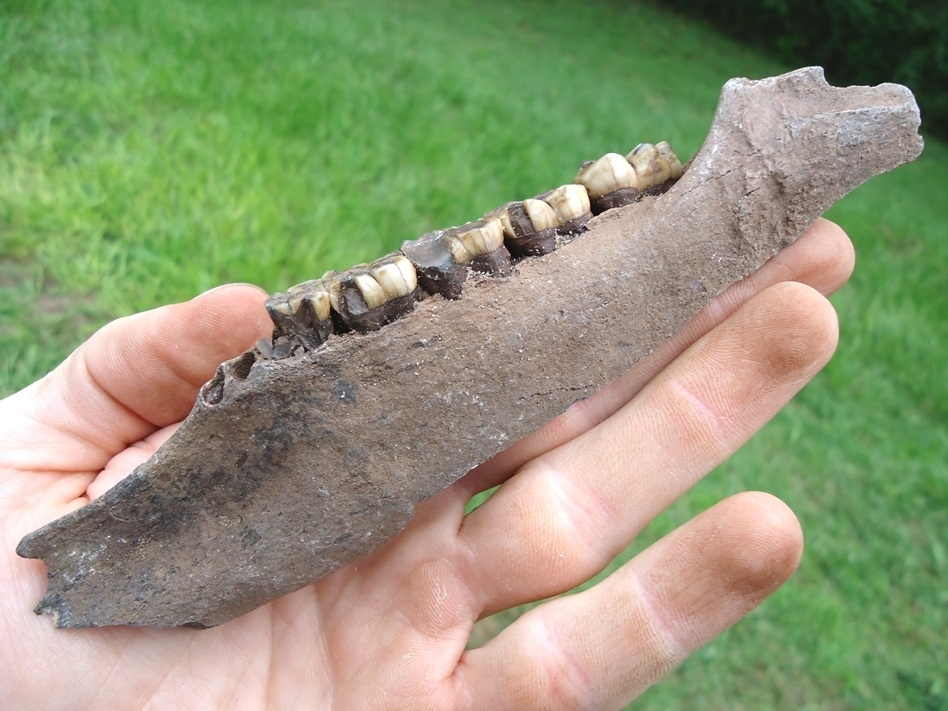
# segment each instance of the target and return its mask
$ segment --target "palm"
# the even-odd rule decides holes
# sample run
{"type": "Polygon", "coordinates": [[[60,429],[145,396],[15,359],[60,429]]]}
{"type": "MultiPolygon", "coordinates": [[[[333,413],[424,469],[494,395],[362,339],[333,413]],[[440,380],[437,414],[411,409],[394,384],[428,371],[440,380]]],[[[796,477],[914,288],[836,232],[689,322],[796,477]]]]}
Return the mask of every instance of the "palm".
{"type": "Polygon", "coordinates": [[[187,413],[198,389],[220,361],[237,354],[268,331],[260,292],[236,286],[108,326],[44,381],[0,403],[0,508],[3,548],[3,652],[0,656],[0,708],[27,708],[453,708],[618,708],[766,597],[791,574],[801,550],[796,520],[782,504],[763,494],[745,494],[726,500],[648,549],[594,589],[539,606],[479,650],[465,650],[474,621],[485,614],[566,591],[598,572],[649,520],[741,444],[820,368],[835,345],[835,321],[826,301],[810,288],[780,282],[798,279],[827,294],[846,280],[852,263],[848,240],[823,222],[750,279],[726,293],[679,335],[624,378],[472,473],[420,508],[408,528],[376,553],[306,588],[212,630],[116,628],[61,630],[28,612],[45,591],[45,565],[15,556],[20,537],[97,496],[145,459],[187,413]],[[502,483],[500,490],[471,515],[463,514],[471,495],[502,483]]]}

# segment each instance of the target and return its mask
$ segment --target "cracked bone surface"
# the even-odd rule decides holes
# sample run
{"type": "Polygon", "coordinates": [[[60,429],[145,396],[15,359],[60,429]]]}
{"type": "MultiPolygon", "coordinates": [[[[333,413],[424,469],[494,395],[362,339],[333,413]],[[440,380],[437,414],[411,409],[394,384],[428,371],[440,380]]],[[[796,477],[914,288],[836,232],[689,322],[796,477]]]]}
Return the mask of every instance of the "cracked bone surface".
{"type": "MultiPolygon", "coordinates": [[[[817,67],[758,81],[737,79],[727,82],[708,138],[679,181],[662,195],[644,195],[636,204],[609,210],[588,222],[588,232],[549,254],[521,259],[510,277],[469,276],[457,300],[429,296],[393,323],[369,332],[333,334],[312,347],[269,358],[253,350],[221,366],[182,426],[152,458],[99,499],[23,538],[19,555],[44,559],[49,569],[48,590],[35,612],[53,614],[58,627],[114,625],[215,626],[308,584],[378,548],[407,524],[417,503],[431,497],[472,468],[612,381],[681,327],[714,296],[751,273],[800,234],[833,203],[868,178],[914,159],[921,151],[918,110],[908,89],[898,86],[830,88],[817,67]]],[[[275,308],[277,319],[296,319],[294,328],[323,315],[305,299],[315,282],[275,308]]],[[[439,251],[432,261],[451,259],[439,251]]],[[[389,274],[377,283],[388,289],[389,274]]]]}

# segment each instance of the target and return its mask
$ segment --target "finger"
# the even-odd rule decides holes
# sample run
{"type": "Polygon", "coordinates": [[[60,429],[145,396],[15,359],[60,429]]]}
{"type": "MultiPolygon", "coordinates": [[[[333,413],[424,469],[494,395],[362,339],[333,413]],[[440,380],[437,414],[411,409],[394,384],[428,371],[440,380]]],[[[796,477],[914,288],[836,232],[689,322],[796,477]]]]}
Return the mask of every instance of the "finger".
{"type": "Polygon", "coordinates": [[[790,282],[772,287],[747,303],[733,317],[697,342],[617,414],[585,434],[529,463],[465,520],[459,533],[482,571],[474,584],[487,612],[566,591],[600,571],[656,515],[732,453],[771,418],[830,358],[838,337],[835,314],[826,299],[808,287],[790,282]],[[495,534],[502,520],[504,536],[495,534]]]}
{"type": "Polygon", "coordinates": [[[560,416],[532,435],[520,441],[462,478],[457,485],[464,488],[468,497],[499,484],[530,460],[580,435],[612,415],[633,397],[644,385],[690,345],[723,321],[754,295],[780,282],[791,281],[806,284],[827,296],[843,285],[852,273],[855,257],[852,244],[843,230],[829,220],[819,219],[805,234],[771,259],[758,271],[727,289],[700,312],[680,331],[660,345],[651,355],[637,364],[626,374],[592,397],[576,403],[560,416]]]}
{"type": "Polygon", "coordinates": [[[458,677],[472,696],[472,708],[618,709],[637,697],[691,653],[742,618],[788,579],[798,564],[802,550],[802,534],[794,514],[780,501],[764,493],[746,493],[731,498],[703,513],[646,550],[602,582],[585,592],[552,601],[532,610],[480,649],[467,652],[459,664],[458,677]]]}
{"type": "Polygon", "coordinates": [[[192,406],[199,387],[210,378],[221,362],[240,353],[269,332],[262,290],[246,285],[233,285],[216,289],[187,302],[120,319],[102,328],[44,379],[4,401],[0,429],[4,445],[1,466],[24,470],[100,470],[115,453],[159,428],[184,418],[192,406]]]}

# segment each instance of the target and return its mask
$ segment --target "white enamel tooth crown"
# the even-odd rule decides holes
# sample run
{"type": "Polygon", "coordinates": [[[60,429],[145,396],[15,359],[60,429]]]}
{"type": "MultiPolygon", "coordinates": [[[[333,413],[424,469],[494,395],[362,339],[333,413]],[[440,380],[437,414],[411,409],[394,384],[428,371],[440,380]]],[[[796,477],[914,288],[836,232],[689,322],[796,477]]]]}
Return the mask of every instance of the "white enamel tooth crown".
{"type": "Polygon", "coordinates": [[[678,157],[670,145],[667,141],[662,141],[654,145],[656,148],[669,164],[670,168],[670,178],[677,180],[683,176],[684,169],[678,157]]]}
{"type": "Polygon", "coordinates": [[[329,270],[319,279],[302,283],[269,298],[266,307],[274,322],[273,353],[267,357],[281,358],[318,347],[336,330],[367,332],[381,327],[411,310],[417,297],[436,293],[447,299],[459,299],[469,270],[482,270],[494,275],[510,275],[511,261],[544,254],[563,245],[580,232],[591,213],[591,198],[601,212],[635,201],[636,193],[625,189],[646,190],[679,178],[685,170],[667,141],[656,144],[639,144],[625,157],[612,152],[582,166],[572,183],[519,202],[509,202],[478,220],[456,227],[433,231],[403,243],[400,250],[367,264],[360,264],[342,272],[329,270]],[[504,248],[507,237],[510,254],[504,248]]]}
{"type": "Polygon", "coordinates": [[[667,158],[653,144],[643,143],[635,147],[626,157],[640,179],[640,189],[646,189],[660,185],[668,180],[672,173],[672,168],[667,158]]]}
{"type": "Polygon", "coordinates": [[[634,170],[626,158],[617,153],[607,153],[599,159],[581,169],[573,182],[583,185],[587,190],[590,198],[598,198],[624,188],[637,188],[640,182],[634,170]]]}
{"type": "Polygon", "coordinates": [[[366,306],[369,310],[374,309],[380,306],[388,300],[384,290],[376,280],[367,272],[353,274],[352,278],[361,295],[366,306]]]}
{"type": "Polygon", "coordinates": [[[407,295],[413,292],[417,286],[417,275],[414,267],[408,259],[400,254],[393,254],[376,261],[370,265],[370,274],[376,280],[388,299],[392,299],[407,295]]]}
{"type": "Polygon", "coordinates": [[[590,206],[589,195],[583,185],[575,183],[561,186],[542,199],[553,208],[560,224],[579,218],[590,212],[590,206]]]}
{"type": "Polygon", "coordinates": [[[523,201],[523,207],[533,226],[535,231],[538,232],[557,227],[560,223],[554,210],[548,203],[539,199],[531,198],[523,201]]]}
{"type": "Polygon", "coordinates": [[[321,284],[314,288],[304,297],[307,303],[309,304],[319,321],[327,321],[330,317],[330,300],[329,293],[321,284]]]}
{"type": "Polygon", "coordinates": [[[486,217],[482,219],[459,228],[457,236],[467,252],[473,257],[489,254],[503,246],[504,228],[499,217],[486,217]]]}

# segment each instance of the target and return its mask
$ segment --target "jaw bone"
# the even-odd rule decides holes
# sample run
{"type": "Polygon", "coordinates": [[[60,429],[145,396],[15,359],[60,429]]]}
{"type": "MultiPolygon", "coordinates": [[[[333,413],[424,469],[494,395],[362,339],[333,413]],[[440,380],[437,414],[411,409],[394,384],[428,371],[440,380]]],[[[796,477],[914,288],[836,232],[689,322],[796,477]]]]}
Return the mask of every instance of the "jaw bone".
{"type": "MultiPolygon", "coordinates": [[[[632,206],[611,210],[587,223],[588,232],[548,254],[519,261],[511,278],[481,279],[453,302],[435,296],[418,302],[410,314],[379,330],[331,336],[315,349],[271,359],[254,350],[224,364],[202,391],[192,413],[155,456],[97,500],[25,537],[17,549],[20,555],[46,561],[50,587],[35,611],[53,614],[58,627],[133,625],[206,627],[222,623],[321,578],[377,548],[406,525],[418,503],[620,375],[688,321],[711,298],[755,270],[794,239],[835,201],[870,177],[914,159],[921,151],[918,110],[908,89],[893,84],[839,89],[828,86],[816,67],[761,81],[728,81],[708,138],[679,181],[662,196],[644,195],[632,206]]],[[[280,319],[319,319],[316,304],[294,297],[273,307],[280,319]]]]}

